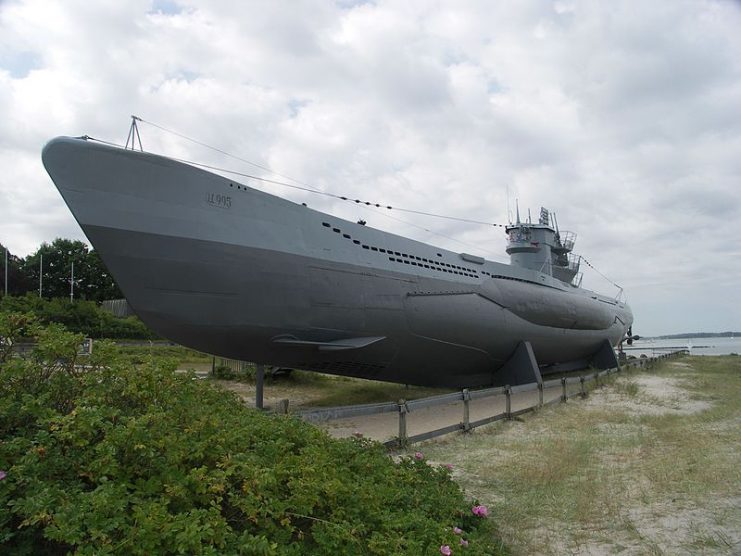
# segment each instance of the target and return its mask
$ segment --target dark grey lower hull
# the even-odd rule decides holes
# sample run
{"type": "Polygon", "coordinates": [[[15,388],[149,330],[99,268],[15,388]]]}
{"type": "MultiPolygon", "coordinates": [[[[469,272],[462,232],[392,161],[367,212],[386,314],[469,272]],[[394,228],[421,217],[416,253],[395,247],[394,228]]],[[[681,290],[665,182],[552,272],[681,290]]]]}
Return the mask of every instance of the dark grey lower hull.
{"type": "Polygon", "coordinates": [[[235,359],[404,383],[465,387],[497,383],[496,372],[524,339],[530,342],[540,365],[588,358],[606,339],[614,346],[633,320],[628,307],[577,290],[536,283],[538,276],[503,275],[510,267],[487,262],[489,271],[461,267],[461,277],[422,263],[395,263],[394,249],[437,257],[434,262],[452,260],[455,254],[379,231],[360,227],[252,190],[230,202],[229,212],[199,205],[198,186],[207,191],[235,190],[232,182],[159,157],[112,149],[77,140],[57,139],[48,145],[43,156],[47,169],[96,250],[100,254],[138,315],[159,334],[195,349],[235,359]],[[389,246],[385,257],[351,238],[365,236],[368,243],[389,246]],[[166,207],[169,190],[178,192],[170,213],[158,215],[156,205],[166,207]],[[353,339],[359,348],[325,349],[342,339],[353,339]],[[218,227],[225,219],[232,223],[233,235],[218,227]],[[353,233],[331,232],[334,225],[353,233]],[[136,178],[126,181],[127,171],[136,178]]]}

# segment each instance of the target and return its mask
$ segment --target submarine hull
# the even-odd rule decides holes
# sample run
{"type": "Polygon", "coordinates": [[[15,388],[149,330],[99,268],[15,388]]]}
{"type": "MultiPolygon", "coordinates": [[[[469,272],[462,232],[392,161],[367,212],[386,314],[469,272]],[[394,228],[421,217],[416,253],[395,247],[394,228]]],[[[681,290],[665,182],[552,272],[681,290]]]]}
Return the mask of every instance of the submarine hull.
{"type": "Polygon", "coordinates": [[[259,363],[410,384],[463,387],[497,384],[497,373],[523,341],[529,341],[539,364],[544,365],[587,359],[606,341],[615,346],[633,322],[629,306],[534,271],[471,257],[333,217],[189,165],[155,155],[107,146],[81,139],[57,138],[47,144],[42,156],[45,167],[81,227],[105,263],[138,316],[157,333],[183,345],[215,355],[259,363]]]}

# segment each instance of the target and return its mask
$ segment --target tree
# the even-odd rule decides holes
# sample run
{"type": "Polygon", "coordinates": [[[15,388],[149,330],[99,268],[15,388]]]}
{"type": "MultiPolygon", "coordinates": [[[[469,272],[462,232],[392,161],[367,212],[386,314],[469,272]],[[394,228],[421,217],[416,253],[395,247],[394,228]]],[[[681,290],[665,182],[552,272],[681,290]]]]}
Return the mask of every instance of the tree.
{"type": "Polygon", "coordinates": [[[57,238],[50,244],[44,242],[37,251],[26,258],[23,265],[26,274],[34,284],[32,289],[39,290],[39,270],[43,268],[42,296],[46,298],[70,297],[72,280],[74,280],[73,296],[76,298],[100,301],[107,299],[124,297],[97,253],[89,250],[88,246],[83,241],[57,238]],[[43,267],[40,263],[43,254],[43,267]]]}
{"type": "MultiPolygon", "coordinates": [[[[24,295],[29,289],[32,283],[23,266],[23,260],[9,252],[7,260],[8,264],[7,278],[8,282],[8,295],[24,295]]],[[[0,243],[0,295],[4,295],[5,291],[5,281],[6,277],[5,266],[6,247],[0,243]]]]}

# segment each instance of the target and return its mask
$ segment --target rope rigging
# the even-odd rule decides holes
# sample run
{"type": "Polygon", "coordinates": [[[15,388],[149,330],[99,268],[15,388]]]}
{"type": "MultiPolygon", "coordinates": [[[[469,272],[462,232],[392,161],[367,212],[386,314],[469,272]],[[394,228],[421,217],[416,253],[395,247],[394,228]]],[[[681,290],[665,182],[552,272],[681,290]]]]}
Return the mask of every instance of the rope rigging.
{"type": "Polygon", "coordinates": [[[163,131],[174,135],[229,157],[240,161],[299,184],[299,186],[276,180],[265,178],[189,161],[181,161],[211,169],[230,173],[251,179],[310,192],[341,200],[373,207],[450,220],[474,224],[506,228],[506,225],[488,222],[427,212],[411,209],[396,207],[380,203],[353,198],[323,191],[311,185],[286,175],[277,172],[265,166],[253,162],[179,133],[138,117],[132,116],[138,121],[152,126],[163,131]]]}

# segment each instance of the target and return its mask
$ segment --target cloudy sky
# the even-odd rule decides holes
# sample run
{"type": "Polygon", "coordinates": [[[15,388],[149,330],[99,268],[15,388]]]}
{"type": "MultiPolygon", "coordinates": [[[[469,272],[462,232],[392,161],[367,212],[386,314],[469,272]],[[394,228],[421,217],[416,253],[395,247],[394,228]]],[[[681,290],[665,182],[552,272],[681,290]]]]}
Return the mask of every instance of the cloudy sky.
{"type": "MultiPolygon", "coordinates": [[[[163,0],[0,0],[0,242],[22,257],[56,237],[85,238],[42,168],[39,151],[47,140],[58,135],[87,135],[119,143],[125,142],[131,114],[323,190],[395,206],[497,223],[507,223],[518,199],[521,212],[537,214],[541,205],[556,211],[560,227],[578,232],[576,250],[611,280],[585,267],[583,286],[616,296],[620,284],[635,313],[637,334],[741,330],[741,5],[731,0],[431,2],[163,0]]],[[[506,261],[502,229],[389,211],[378,212],[283,187],[259,187],[334,214],[448,248],[506,261]]],[[[242,171],[277,177],[146,124],[140,124],[144,149],[242,171]]]]}

